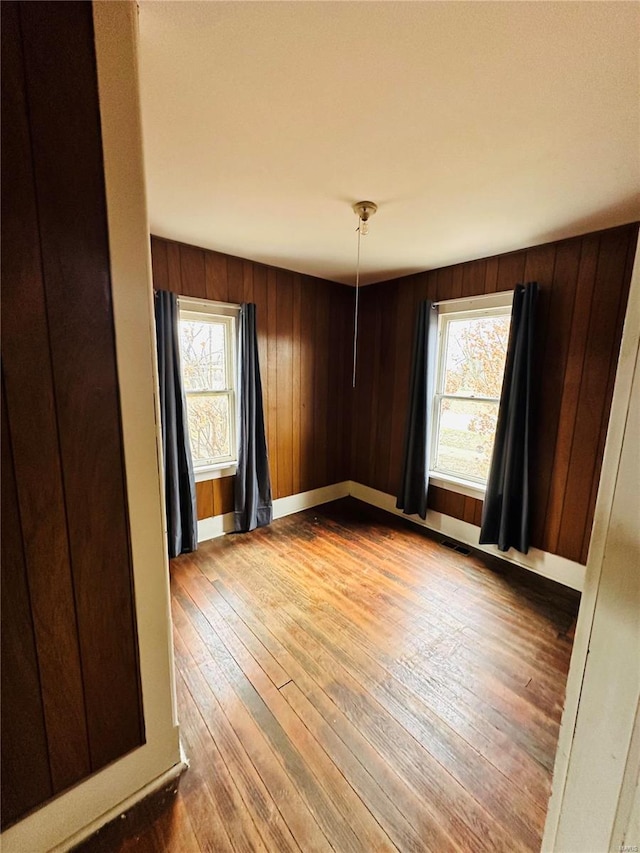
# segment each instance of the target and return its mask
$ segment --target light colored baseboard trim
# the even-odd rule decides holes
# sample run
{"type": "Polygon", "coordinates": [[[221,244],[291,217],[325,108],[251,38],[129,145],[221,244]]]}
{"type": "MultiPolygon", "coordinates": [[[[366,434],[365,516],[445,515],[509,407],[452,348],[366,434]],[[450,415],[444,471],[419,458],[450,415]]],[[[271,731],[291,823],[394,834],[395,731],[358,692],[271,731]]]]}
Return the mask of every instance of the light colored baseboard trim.
{"type": "Polygon", "coordinates": [[[303,510],[348,496],[349,494],[350,480],[338,483],[283,498],[273,500],[273,514],[274,520],[303,510]]]}
{"type": "MultiPolygon", "coordinates": [[[[286,497],[273,500],[273,518],[277,519],[325,503],[345,497],[349,495],[350,480],[338,483],[286,497]]],[[[198,541],[200,542],[215,538],[233,531],[234,524],[233,512],[204,519],[198,522],[198,541]]]]}
{"type": "MultiPolygon", "coordinates": [[[[581,592],[584,584],[585,567],[573,561],[533,548],[526,554],[504,554],[494,546],[479,544],[479,527],[440,513],[428,510],[426,522],[414,515],[407,516],[395,507],[396,497],[353,481],[344,481],[339,483],[274,500],[273,505],[273,515],[275,519],[351,495],[358,499],[451,538],[581,592]]],[[[233,530],[233,512],[205,519],[198,522],[198,542],[215,538],[233,530]]]]}
{"type": "Polygon", "coordinates": [[[206,518],[198,521],[198,542],[201,542],[216,538],[226,533],[232,532],[234,528],[234,513],[225,513],[227,514],[206,518]]]}
{"type": "Polygon", "coordinates": [[[586,568],[576,562],[533,548],[526,555],[518,553],[516,557],[510,553],[502,553],[494,546],[479,544],[479,527],[443,514],[429,510],[425,521],[415,515],[406,515],[395,507],[396,498],[390,495],[351,480],[349,492],[355,498],[409,520],[414,523],[456,540],[581,592],[583,588],[586,568]]]}
{"type": "Polygon", "coordinates": [[[87,840],[96,832],[115,818],[123,814],[139,802],[168,786],[182,774],[188,767],[188,762],[183,759],[123,801],[96,819],[60,844],[51,849],[50,853],[65,853],[81,843],[87,840]]]}

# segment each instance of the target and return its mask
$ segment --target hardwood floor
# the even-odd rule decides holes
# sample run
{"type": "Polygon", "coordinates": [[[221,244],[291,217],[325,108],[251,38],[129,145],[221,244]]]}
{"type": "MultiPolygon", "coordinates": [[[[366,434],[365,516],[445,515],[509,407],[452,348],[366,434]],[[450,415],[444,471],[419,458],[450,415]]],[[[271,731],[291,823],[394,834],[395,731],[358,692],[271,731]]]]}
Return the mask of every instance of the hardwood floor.
{"type": "Polygon", "coordinates": [[[348,499],[282,519],[252,534],[219,538],[172,562],[172,591],[179,712],[184,748],[192,764],[177,786],[101,832],[81,849],[120,851],[236,851],[368,853],[372,851],[537,851],[540,847],[572,642],[566,635],[577,613],[579,595],[542,579],[449,551],[409,524],[348,499]]]}

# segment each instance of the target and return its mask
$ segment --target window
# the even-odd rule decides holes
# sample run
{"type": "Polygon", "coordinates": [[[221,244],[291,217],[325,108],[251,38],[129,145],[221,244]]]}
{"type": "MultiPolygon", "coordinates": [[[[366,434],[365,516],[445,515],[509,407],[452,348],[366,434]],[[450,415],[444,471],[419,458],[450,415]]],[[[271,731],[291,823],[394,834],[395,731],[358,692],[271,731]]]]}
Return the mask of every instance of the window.
{"type": "Polygon", "coordinates": [[[488,475],[494,440],[510,325],[512,293],[501,294],[444,302],[439,304],[437,370],[435,387],[430,475],[435,480],[441,479],[470,485],[483,492],[488,475]]]}
{"type": "Polygon", "coordinates": [[[237,368],[236,348],[238,308],[217,303],[180,298],[179,303],[180,310],[179,327],[182,372],[186,398],[189,436],[196,479],[209,479],[216,470],[234,466],[237,461],[237,368]]]}

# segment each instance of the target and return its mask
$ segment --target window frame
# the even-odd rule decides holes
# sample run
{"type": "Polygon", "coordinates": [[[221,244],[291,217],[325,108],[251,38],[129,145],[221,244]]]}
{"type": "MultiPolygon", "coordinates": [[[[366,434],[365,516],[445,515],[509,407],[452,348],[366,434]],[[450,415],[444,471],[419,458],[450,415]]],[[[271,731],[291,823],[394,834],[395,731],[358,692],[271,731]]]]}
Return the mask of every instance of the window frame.
{"type": "Polygon", "coordinates": [[[230,426],[230,454],[214,463],[198,466],[194,465],[194,476],[196,483],[233,475],[237,472],[238,458],[239,390],[239,355],[238,351],[239,339],[238,322],[241,306],[237,304],[217,302],[190,297],[178,297],[178,321],[186,320],[221,321],[227,326],[225,356],[227,375],[231,379],[230,387],[219,391],[188,392],[185,388],[185,397],[202,395],[225,396],[229,398],[230,426]]]}
{"type": "Polygon", "coordinates": [[[429,483],[465,495],[483,499],[486,489],[486,482],[469,476],[465,477],[436,467],[438,441],[440,432],[441,400],[446,399],[471,400],[494,402],[499,402],[499,397],[475,396],[448,394],[444,393],[445,368],[449,329],[451,322],[455,320],[508,315],[510,319],[514,290],[496,293],[443,301],[437,303],[438,313],[438,330],[436,371],[433,398],[431,404],[431,435],[429,451],[429,483]]]}

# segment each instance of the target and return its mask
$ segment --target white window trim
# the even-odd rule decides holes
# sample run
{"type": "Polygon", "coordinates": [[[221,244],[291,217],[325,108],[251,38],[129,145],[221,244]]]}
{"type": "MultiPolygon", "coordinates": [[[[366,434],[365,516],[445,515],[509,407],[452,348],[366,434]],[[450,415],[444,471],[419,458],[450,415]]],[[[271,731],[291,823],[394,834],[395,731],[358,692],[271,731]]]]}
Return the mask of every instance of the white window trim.
{"type": "Polygon", "coordinates": [[[234,476],[237,472],[238,465],[237,461],[229,462],[225,461],[214,465],[206,466],[202,466],[198,468],[194,468],[194,478],[195,482],[200,482],[212,480],[230,476],[234,476]]]}
{"type": "Polygon", "coordinates": [[[190,297],[178,297],[178,304],[180,319],[184,311],[192,315],[200,315],[204,317],[213,315],[223,318],[234,318],[235,322],[228,322],[231,339],[230,351],[227,355],[227,369],[234,378],[233,388],[231,392],[226,391],[221,393],[229,394],[232,406],[235,411],[235,415],[233,419],[236,429],[232,429],[231,442],[232,454],[216,463],[199,466],[194,466],[194,475],[195,483],[236,475],[238,462],[238,443],[237,428],[239,421],[239,379],[240,375],[239,360],[239,338],[237,324],[241,308],[239,304],[217,302],[190,297]]]}
{"type": "MultiPolygon", "coordinates": [[[[446,348],[443,344],[442,337],[444,331],[439,319],[438,330],[438,356],[435,393],[432,402],[432,422],[430,454],[429,484],[447,489],[453,492],[483,500],[486,490],[486,483],[453,475],[436,469],[435,464],[437,437],[439,433],[440,408],[439,401],[442,396],[441,385],[444,377],[443,364],[446,348]]],[[[489,316],[503,313],[503,309],[512,306],[514,291],[502,292],[449,300],[436,303],[439,315],[455,314],[457,318],[464,318],[465,314],[477,316],[489,316]]],[[[477,400],[487,399],[493,400],[497,398],[472,397],[477,400]]]]}

